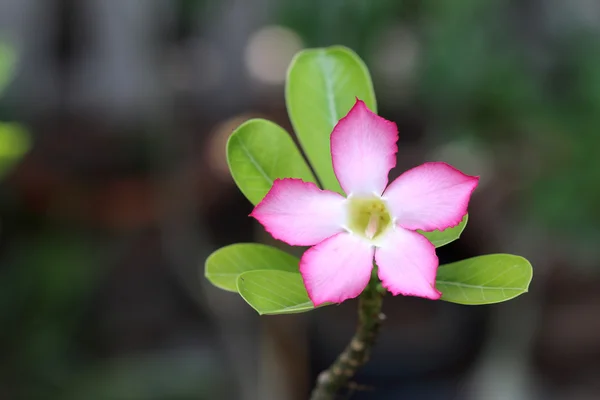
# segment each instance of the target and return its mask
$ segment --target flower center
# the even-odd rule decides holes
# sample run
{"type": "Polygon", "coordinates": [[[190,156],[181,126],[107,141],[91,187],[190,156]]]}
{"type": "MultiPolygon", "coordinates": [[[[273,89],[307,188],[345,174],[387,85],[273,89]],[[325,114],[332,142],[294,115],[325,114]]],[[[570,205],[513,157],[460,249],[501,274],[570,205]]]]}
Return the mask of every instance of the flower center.
{"type": "Polygon", "coordinates": [[[374,197],[352,197],[348,199],[348,227],[353,233],[364,237],[369,240],[377,239],[381,235],[391,226],[392,219],[385,203],[381,198],[373,196],[374,197]]]}

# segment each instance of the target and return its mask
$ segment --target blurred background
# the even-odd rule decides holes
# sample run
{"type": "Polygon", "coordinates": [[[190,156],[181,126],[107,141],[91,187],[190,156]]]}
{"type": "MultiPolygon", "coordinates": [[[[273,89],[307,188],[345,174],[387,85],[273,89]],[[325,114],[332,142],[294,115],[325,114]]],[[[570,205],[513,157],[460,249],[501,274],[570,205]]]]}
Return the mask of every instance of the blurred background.
{"type": "Polygon", "coordinates": [[[600,3],[594,0],[300,0],[4,0],[0,1],[0,143],[0,400],[190,400],[194,399],[305,400],[316,375],[332,361],[353,334],[356,302],[294,316],[260,317],[236,295],[212,288],[202,277],[204,259],[216,248],[235,242],[271,240],[248,216],[251,206],[236,188],[227,170],[224,147],[230,132],[248,117],[266,117],[291,130],[284,104],[284,74],[293,54],[302,48],[342,44],[356,50],[370,67],[382,117],[398,122],[400,133],[398,164],[391,177],[425,161],[444,160],[482,179],[471,203],[469,225],[460,240],[438,250],[442,263],[482,254],[508,252],[523,255],[534,264],[534,279],[529,293],[509,303],[484,307],[470,307],[403,297],[385,299],[387,320],[371,362],[356,379],[360,386],[339,397],[356,399],[583,400],[600,398],[600,165],[600,3]]]}

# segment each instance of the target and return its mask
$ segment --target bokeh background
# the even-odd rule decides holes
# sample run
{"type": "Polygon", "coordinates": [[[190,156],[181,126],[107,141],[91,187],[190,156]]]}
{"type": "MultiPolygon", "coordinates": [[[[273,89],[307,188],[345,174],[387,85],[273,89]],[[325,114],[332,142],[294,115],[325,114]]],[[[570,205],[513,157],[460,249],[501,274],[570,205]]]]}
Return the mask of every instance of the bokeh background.
{"type": "Polygon", "coordinates": [[[385,310],[388,318],[371,362],[356,379],[360,385],[344,395],[351,399],[582,400],[600,399],[600,137],[600,3],[594,0],[6,0],[0,1],[0,42],[4,44],[0,74],[15,55],[14,75],[0,98],[0,387],[1,400],[197,400],[202,399],[305,400],[316,374],[330,363],[351,336],[355,322],[355,301],[296,316],[260,317],[236,295],[212,288],[202,277],[203,261],[217,247],[241,241],[273,241],[247,216],[251,208],[228,175],[224,147],[229,133],[244,120],[261,115],[290,129],[282,92],[286,67],[295,52],[305,47],[345,44],[357,51],[370,67],[382,116],[397,122],[400,130],[398,165],[392,175],[425,161],[444,160],[482,179],[471,203],[469,224],[461,240],[438,250],[442,263],[482,254],[508,252],[527,256],[535,267],[530,293],[508,303],[483,307],[468,307],[411,298],[386,298],[385,310]]]}

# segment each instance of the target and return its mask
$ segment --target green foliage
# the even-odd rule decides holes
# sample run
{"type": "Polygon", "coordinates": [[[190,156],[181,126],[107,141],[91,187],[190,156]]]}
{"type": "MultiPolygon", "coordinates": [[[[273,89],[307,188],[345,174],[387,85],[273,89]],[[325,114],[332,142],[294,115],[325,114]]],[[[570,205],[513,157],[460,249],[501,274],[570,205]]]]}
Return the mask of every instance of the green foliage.
{"type": "Polygon", "coordinates": [[[210,255],[205,264],[205,276],[215,286],[228,291],[238,291],[238,277],[247,272],[257,270],[275,270],[287,272],[298,272],[298,259],[295,257],[283,251],[273,247],[261,244],[251,243],[242,243],[226,246],[216,251],[210,255]]]}
{"type": "MultiPolygon", "coordinates": [[[[248,244],[229,246],[216,252],[219,258],[230,252],[234,255],[238,270],[233,270],[233,266],[225,263],[222,268],[218,259],[214,259],[214,254],[207,261],[207,276],[214,285],[232,291],[231,280],[237,279],[236,289],[245,300],[260,314],[286,314],[310,311],[314,308],[308,296],[298,269],[298,259],[269,246],[248,244]],[[235,246],[246,246],[243,252],[224,250],[235,246]],[[222,277],[227,280],[226,285],[216,279],[222,277]],[[273,258],[270,263],[268,257],[272,254],[273,258]],[[241,258],[244,254],[248,255],[247,259],[241,258]]],[[[506,254],[495,254],[471,258],[439,267],[435,287],[442,292],[441,300],[466,305],[482,305],[507,301],[527,292],[532,278],[532,268],[529,262],[522,257],[506,254]]]]}
{"type": "Polygon", "coordinates": [[[371,110],[376,112],[376,101],[369,72],[362,60],[352,50],[339,46],[326,48],[310,49],[299,52],[292,61],[288,73],[286,84],[286,102],[289,116],[297,136],[308,158],[324,188],[343,194],[333,170],[330,147],[330,135],[334,127],[341,118],[346,115],[355,102],[357,97],[364,101],[371,110]]]}
{"type": "Polygon", "coordinates": [[[300,273],[298,272],[289,272],[277,270],[256,270],[243,273],[237,279],[237,287],[240,294],[259,314],[283,314],[298,313],[312,310],[314,307],[309,298],[300,273]]]}
{"type": "Polygon", "coordinates": [[[231,173],[236,183],[242,192],[252,204],[257,205],[270,189],[275,179],[280,178],[298,178],[308,182],[315,182],[314,176],[291,138],[284,129],[272,122],[262,119],[253,119],[244,123],[234,131],[227,143],[227,159],[231,173]]]}
{"type": "Polygon", "coordinates": [[[441,247],[459,238],[466,225],[468,221],[468,213],[457,226],[449,228],[443,231],[436,230],[429,232],[418,231],[421,233],[431,242],[437,247],[441,247]]]}
{"type": "Polygon", "coordinates": [[[527,292],[532,278],[532,267],[526,259],[518,256],[506,254],[495,254],[476,257],[440,266],[438,270],[436,281],[436,288],[442,292],[442,300],[450,302],[468,305],[477,305],[497,303],[509,300],[527,292]]]}

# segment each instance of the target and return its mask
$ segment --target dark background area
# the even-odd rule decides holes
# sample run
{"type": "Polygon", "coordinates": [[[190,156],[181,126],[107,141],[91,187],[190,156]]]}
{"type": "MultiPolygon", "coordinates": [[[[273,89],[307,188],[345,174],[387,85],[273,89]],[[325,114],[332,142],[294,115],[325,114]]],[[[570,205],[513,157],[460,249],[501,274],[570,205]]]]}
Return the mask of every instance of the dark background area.
{"type": "Polygon", "coordinates": [[[445,161],[482,179],[471,203],[469,224],[460,240],[438,250],[442,263],[487,253],[514,253],[527,257],[535,268],[530,293],[508,303],[483,307],[468,307],[413,298],[386,297],[387,320],[370,364],[359,374],[352,399],[592,400],[600,398],[600,156],[600,3],[593,0],[220,0],[1,0],[0,5],[0,41],[9,44],[18,56],[14,77],[0,99],[0,130],[22,126],[32,139],[32,149],[13,166],[1,162],[0,203],[0,400],[188,400],[197,399],[305,400],[316,374],[330,363],[351,336],[355,322],[355,301],[301,315],[260,317],[236,295],[212,288],[202,277],[204,259],[216,248],[239,241],[274,242],[247,216],[251,208],[228,175],[224,147],[228,136],[241,122],[256,115],[268,118],[291,130],[284,105],[284,73],[294,53],[302,48],[343,44],[355,50],[371,69],[381,116],[397,122],[400,132],[398,164],[391,177],[425,161],[445,161]]]}

